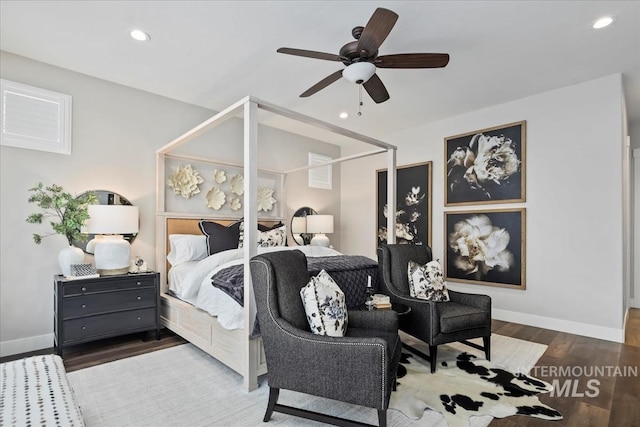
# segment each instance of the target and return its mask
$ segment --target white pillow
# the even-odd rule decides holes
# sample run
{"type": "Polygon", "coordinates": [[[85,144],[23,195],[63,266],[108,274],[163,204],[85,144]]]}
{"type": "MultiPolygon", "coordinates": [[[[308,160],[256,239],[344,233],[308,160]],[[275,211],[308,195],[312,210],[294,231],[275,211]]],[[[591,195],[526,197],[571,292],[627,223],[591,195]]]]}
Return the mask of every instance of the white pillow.
{"type": "Polygon", "coordinates": [[[312,277],[307,285],[301,289],[300,293],[311,330],[314,334],[341,337],[345,335],[348,322],[348,316],[344,293],[338,286],[327,272],[323,268],[317,276],[312,277]]]}
{"type": "Polygon", "coordinates": [[[449,294],[444,282],[444,278],[441,265],[437,260],[428,262],[425,266],[410,260],[408,263],[408,278],[410,295],[416,298],[439,302],[444,302],[449,301],[449,294]]]}
{"type": "Polygon", "coordinates": [[[202,235],[180,234],[169,235],[170,251],[166,258],[172,266],[175,266],[186,262],[202,260],[208,256],[206,236],[202,235]]]}

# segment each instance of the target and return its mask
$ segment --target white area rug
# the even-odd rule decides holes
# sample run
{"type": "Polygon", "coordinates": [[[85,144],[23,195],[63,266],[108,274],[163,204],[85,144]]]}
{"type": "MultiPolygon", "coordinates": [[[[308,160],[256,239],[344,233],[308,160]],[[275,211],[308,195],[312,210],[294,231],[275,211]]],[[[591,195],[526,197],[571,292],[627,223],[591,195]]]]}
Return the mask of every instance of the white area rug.
{"type": "MultiPolygon", "coordinates": [[[[268,388],[265,377],[261,378],[259,389],[251,393],[242,392],[242,377],[193,345],[186,344],[175,347],[117,361],[69,373],[68,376],[87,426],[137,426],[204,426],[253,427],[261,424],[267,402],[268,388]]],[[[514,371],[524,372],[531,368],[544,352],[547,346],[493,334],[492,339],[492,363],[514,371]]],[[[289,391],[281,390],[279,403],[303,408],[377,425],[377,415],[375,410],[289,391]]],[[[428,411],[418,420],[411,420],[400,412],[392,409],[388,411],[388,427],[448,426],[440,412],[428,411]]],[[[322,424],[274,412],[270,422],[263,425],[286,426],[318,426],[322,424]]],[[[485,427],[491,422],[492,416],[470,418],[472,427],[485,427]]],[[[483,354],[465,346],[461,347],[477,354],[483,354]]],[[[444,346],[439,346],[439,353],[445,351],[444,346]]]]}

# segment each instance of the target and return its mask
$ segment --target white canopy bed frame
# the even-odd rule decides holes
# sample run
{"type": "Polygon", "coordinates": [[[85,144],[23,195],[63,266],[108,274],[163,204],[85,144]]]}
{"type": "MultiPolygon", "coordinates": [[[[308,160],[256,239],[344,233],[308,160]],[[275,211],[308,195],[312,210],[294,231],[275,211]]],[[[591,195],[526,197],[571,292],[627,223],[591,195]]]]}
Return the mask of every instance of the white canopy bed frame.
{"type": "MultiPolygon", "coordinates": [[[[157,180],[156,237],[156,268],[161,272],[161,320],[163,325],[188,340],[243,376],[243,388],[250,392],[258,387],[258,376],[267,373],[261,337],[251,338],[251,326],[255,322],[256,310],[250,276],[249,260],[258,253],[256,249],[258,216],[257,205],[258,153],[258,113],[259,109],[376,147],[374,150],[343,157],[321,165],[305,166],[281,172],[285,176],[289,173],[387,152],[387,187],[388,200],[387,237],[389,242],[395,242],[396,171],[396,147],[380,141],[260,100],[249,95],[227,108],[156,151],[157,180]],[[203,215],[199,213],[167,212],[165,194],[167,182],[166,159],[170,158],[215,162],[210,160],[175,154],[174,150],[191,140],[213,129],[230,118],[237,117],[241,113],[243,118],[244,217],[244,330],[227,330],[221,327],[216,318],[190,304],[168,294],[166,262],[168,235],[174,233],[195,234],[194,226],[203,215]]],[[[230,217],[222,221],[231,222],[230,217]]]]}

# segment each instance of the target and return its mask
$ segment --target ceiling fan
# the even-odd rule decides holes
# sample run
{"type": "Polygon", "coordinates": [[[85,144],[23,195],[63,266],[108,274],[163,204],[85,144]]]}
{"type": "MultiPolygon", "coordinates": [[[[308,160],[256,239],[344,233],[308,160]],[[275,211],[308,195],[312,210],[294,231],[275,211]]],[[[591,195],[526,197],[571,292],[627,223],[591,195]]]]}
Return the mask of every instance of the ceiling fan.
{"type": "Polygon", "coordinates": [[[438,68],[445,67],[449,61],[449,55],[445,53],[415,53],[397,54],[378,56],[378,50],[396,23],[398,16],[395,12],[382,8],[377,8],[365,27],[359,26],[353,28],[352,35],[357,40],[347,43],[342,47],[337,55],[333,54],[285,47],[279,48],[277,52],[287,54],[325,60],[340,62],[346,65],[345,69],[334,72],[317,83],[301,94],[300,97],[308,97],[323,89],[343,77],[352,82],[363,85],[366,91],[376,103],[381,103],[391,98],[381,80],[375,73],[377,68],[402,68],[406,69],[417,68],[438,68]]]}

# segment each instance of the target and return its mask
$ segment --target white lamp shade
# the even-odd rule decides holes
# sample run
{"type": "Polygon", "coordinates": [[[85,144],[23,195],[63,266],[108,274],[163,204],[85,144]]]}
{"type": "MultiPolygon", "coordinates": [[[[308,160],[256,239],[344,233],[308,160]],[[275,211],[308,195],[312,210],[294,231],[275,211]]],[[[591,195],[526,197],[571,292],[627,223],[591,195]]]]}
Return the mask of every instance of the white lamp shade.
{"type": "Polygon", "coordinates": [[[334,219],[333,215],[310,215],[306,217],[307,219],[307,233],[334,233],[334,219]]]}
{"type": "Polygon", "coordinates": [[[306,217],[294,217],[292,220],[292,233],[297,234],[306,233],[307,229],[307,222],[306,217]]]}
{"type": "Polygon", "coordinates": [[[82,231],[89,234],[130,234],[139,232],[139,210],[137,206],[123,205],[88,205],[88,211],[90,218],[86,221],[82,231]]]}
{"type": "Polygon", "coordinates": [[[370,79],[374,75],[376,70],[376,66],[369,62],[357,62],[350,65],[343,70],[342,75],[344,78],[354,83],[360,84],[364,83],[370,79]]]}

